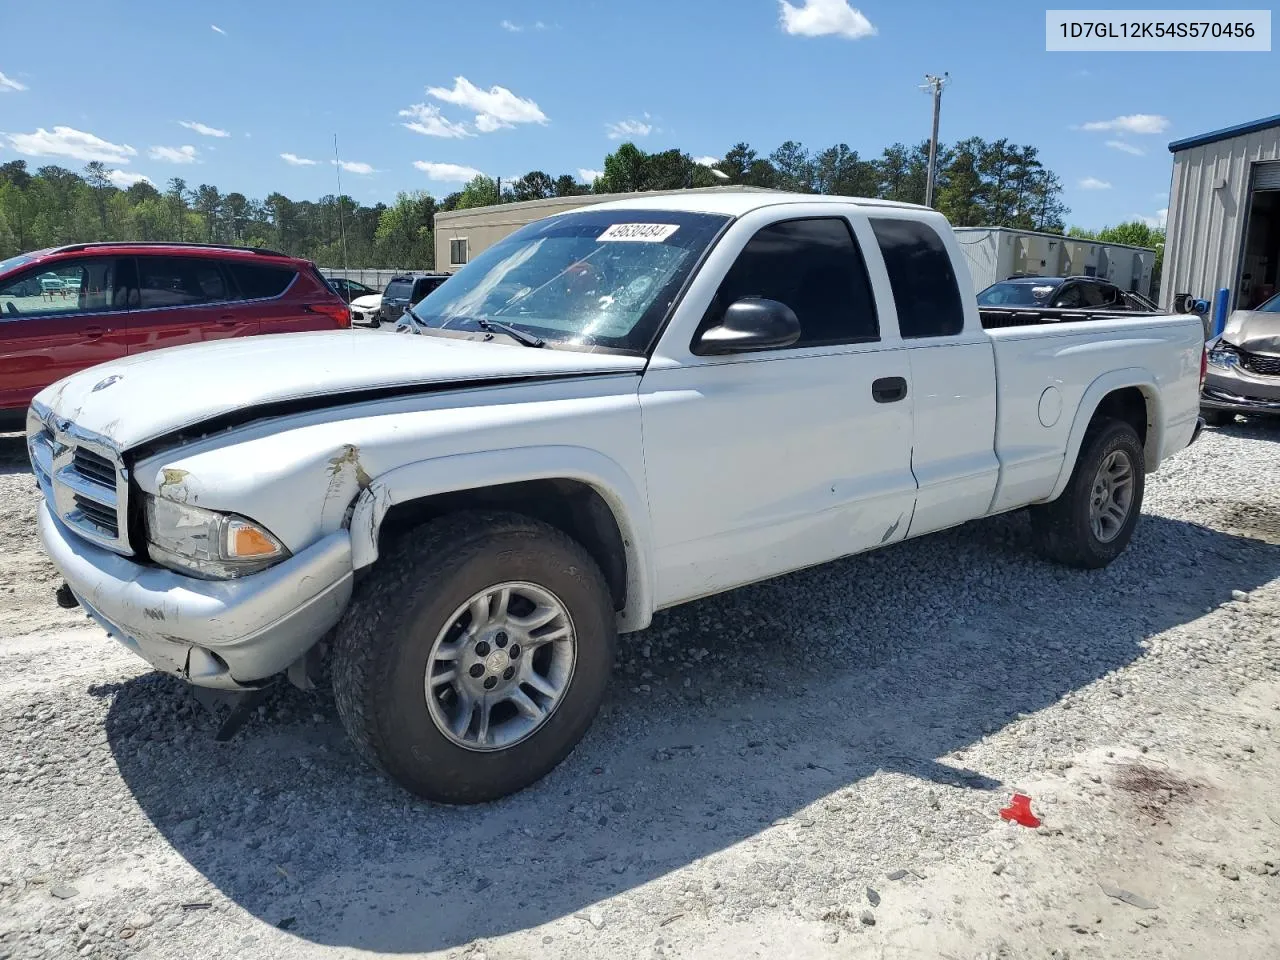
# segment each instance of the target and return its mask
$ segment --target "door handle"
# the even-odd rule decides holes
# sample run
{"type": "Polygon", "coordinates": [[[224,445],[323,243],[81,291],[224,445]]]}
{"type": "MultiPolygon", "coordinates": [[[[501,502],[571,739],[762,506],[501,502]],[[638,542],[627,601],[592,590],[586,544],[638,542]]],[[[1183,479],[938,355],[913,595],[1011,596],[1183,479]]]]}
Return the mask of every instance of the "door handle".
{"type": "Polygon", "coordinates": [[[217,320],[217,324],[221,326],[232,326],[236,321],[236,317],[233,315],[223,315],[217,320]]]}
{"type": "Polygon", "coordinates": [[[105,331],[103,327],[95,325],[84,328],[83,332],[86,337],[93,339],[99,338],[103,336],[105,331]]]}
{"type": "Polygon", "coordinates": [[[887,403],[900,401],[906,397],[908,392],[908,387],[906,379],[902,377],[888,377],[875,380],[872,385],[872,391],[873,399],[878,403],[887,403]]]}

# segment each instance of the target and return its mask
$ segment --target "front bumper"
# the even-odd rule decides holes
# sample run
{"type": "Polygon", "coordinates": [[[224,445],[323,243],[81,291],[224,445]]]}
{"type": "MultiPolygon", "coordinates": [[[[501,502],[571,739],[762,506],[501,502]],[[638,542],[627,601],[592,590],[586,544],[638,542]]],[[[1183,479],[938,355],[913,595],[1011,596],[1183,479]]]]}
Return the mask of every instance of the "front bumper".
{"type": "Polygon", "coordinates": [[[349,534],[344,529],[267,570],[235,580],[205,581],[156,567],[142,565],[88,543],[65,527],[41,502],[38,514],[38,530],[43,545],[85,611],[110,634],[157,669],[201,686],[222,689],[249,688],[282,671],[308,651],[337,621],[350,600],[353,580],[349,534]]]}
{"type": "Polygon", "coordinates": [[[1211,365],[1202,391],[1201,406],[1207,409],[1220,410],[1244,414],[1255,413],[1269,413],[1280,414],[1280,377],[1254,374],[1238,367],[1225,369],[1211,365]]]}

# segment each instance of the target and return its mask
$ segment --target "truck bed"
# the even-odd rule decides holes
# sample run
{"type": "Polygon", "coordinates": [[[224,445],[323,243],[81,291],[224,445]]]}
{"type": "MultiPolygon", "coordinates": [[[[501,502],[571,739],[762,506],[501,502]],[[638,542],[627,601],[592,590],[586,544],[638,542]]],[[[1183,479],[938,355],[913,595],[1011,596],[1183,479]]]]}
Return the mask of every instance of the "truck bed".
{"type": "Polygon", "coordinates": [[[1016,308],[980,307],[979,311],[983,329],[991,329],[1098,320],[1146,319],[1156,314],[1130,310],[1105,310],[1021,307],[1016,308]]]}

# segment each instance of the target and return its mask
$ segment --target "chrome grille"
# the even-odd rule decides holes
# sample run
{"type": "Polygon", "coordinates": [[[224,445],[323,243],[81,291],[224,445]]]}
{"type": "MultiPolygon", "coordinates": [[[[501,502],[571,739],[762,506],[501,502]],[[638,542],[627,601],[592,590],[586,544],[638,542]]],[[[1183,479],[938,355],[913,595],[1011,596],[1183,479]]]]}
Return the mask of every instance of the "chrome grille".
{"type": "Polygon", "coordinates": [[[28,446],[33,468],[49,508],[72,531],[95,544],[124,555],[130,554],[127,519],[128,475],[112,446],[103,438],[46,414],[41,417],[42,426],[28,434],[28,446]]]}
{"type": "Polygon", "coordinates": [[[1241,365],[1250,372],[1262,375],[1280,376],[1280,357],[1271,357],[1239,350],[1241,365]]]}

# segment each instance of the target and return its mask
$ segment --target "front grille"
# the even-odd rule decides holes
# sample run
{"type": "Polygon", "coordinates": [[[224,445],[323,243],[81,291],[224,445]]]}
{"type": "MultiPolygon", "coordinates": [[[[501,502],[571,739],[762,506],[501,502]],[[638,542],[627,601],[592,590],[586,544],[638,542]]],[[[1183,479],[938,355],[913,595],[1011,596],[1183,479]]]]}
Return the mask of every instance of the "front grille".
{"type": "Polygon", "coordinates": [[[1266,356],[1249,352],[1242,350],[1238,350],[1242,367],[1251,373],[1270,376],[1280,376],[1280,357],[1266,356]]]}
{"type": "Polygon", "coordinates": [[[107,458],[84,447],[77,447],[73,459],[73,465],[76,471],[86,478],[99,483],[112,489],[116,487],[116,472],[114,464],[107,458]]]}
{"type": "Polygon", "coordinates": [[[128,475],[113,447],[106,439],[81,429],[69,422],[55,419],[42,410],[45,428],[30,435],[28,443],[34,470],[50,511],[75,534],[99,546],[123,555],[132,554],[128,540],[128,475]]]}
{"type": "Polygon", "coordinates": [[[118,520],[115,508],[106,505],[79,494],[73,494],[73,501],[84,519],[101,529],[103,533],[113,538],[117,538],[119,533],[118,520]]]}

